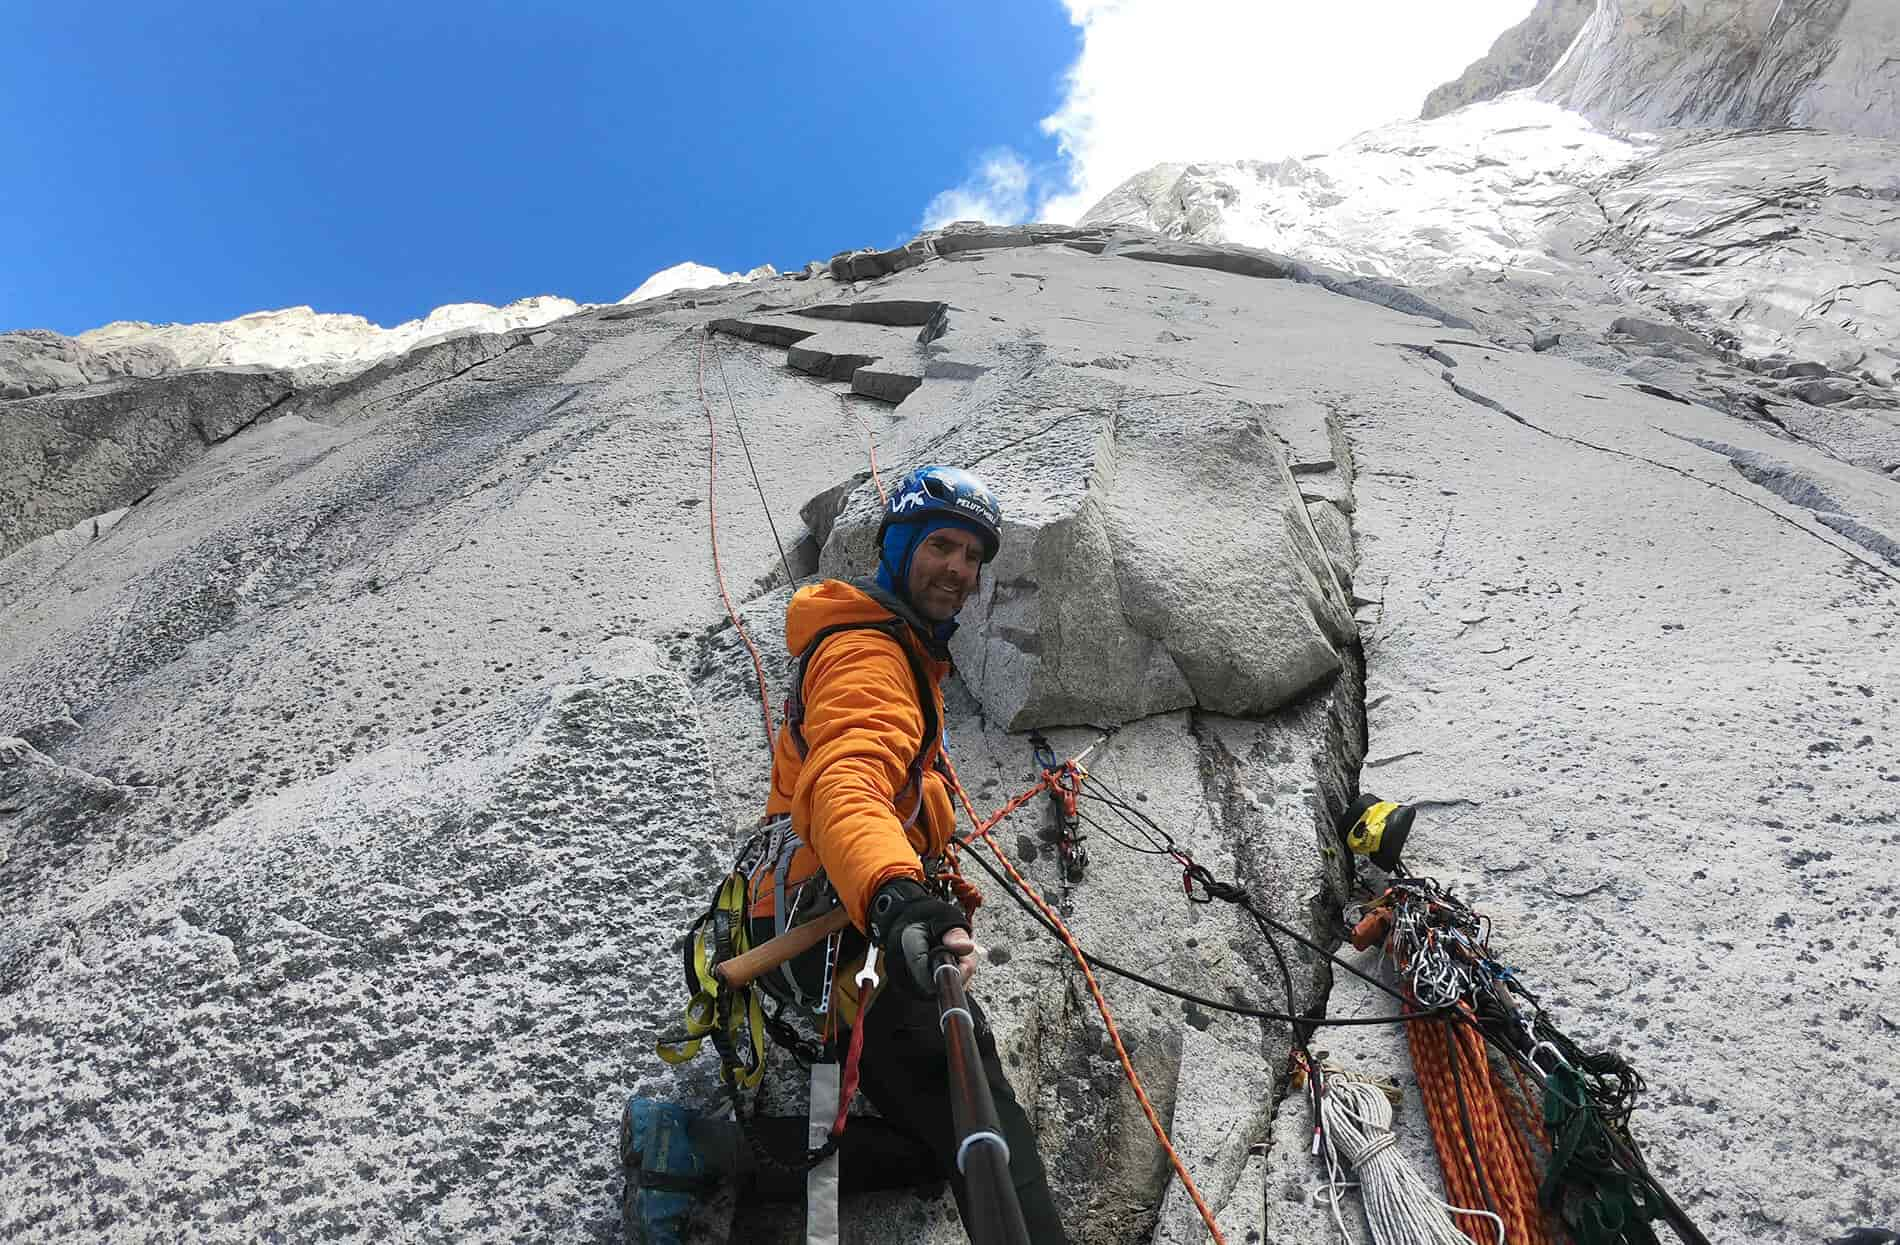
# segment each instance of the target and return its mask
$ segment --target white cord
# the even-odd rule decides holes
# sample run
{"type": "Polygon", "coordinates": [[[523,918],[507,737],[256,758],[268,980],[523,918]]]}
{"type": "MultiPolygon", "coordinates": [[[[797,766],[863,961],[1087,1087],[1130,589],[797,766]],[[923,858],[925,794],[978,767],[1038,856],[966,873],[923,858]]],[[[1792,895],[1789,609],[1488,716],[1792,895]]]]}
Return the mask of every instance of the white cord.
{"type": "Polygon", "coordinates": [[[1330,1066],[1320,1073],[1319,1099],[1328,1168],[1327,1194],[1336,1225],[1349,1245],[1353,1244],[1339,1212],[1339,1190],[1351,1186],[1342,1180],[1338,1154],[1357,1172],[1367,1220],[1376,1245],[1470,1245],[1470,1240],[1451,1219],[1450,1212],[1489,1219],[1496,1227],[1496,1245],[1505,1245],[1503,1221],[1490,1211],[1455,1207],[1438,1199],[1400,1152],[1392,1131],[1393,1105],[1384,1087],[1330,1066]]]}

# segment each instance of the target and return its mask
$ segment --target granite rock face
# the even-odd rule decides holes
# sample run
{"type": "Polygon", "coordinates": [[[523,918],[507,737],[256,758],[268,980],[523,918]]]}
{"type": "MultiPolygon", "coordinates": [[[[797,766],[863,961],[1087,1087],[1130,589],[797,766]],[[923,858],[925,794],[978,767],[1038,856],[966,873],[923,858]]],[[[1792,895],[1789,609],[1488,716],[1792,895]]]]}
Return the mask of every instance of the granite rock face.
{"type": "Polygon", "coordinates": [[[178,374],[147,382],[117,380],[0,404],[0,532],[0,554],[9,553],[38,536],[137,501],[215,445],[270,414],[291,394],[291,385],[279,375],[227,371],[178,374]]]}
{"type": "MultiPolygon", "coordinates": [[[[774,531],[732,456],[741,420],[782,528],[806,500],[853,488],[874,435],[887,475],[939,437],[998,441],[983,470],[1015,485],[1026,525],[1040,489],[1081,488],[1077,469],[1007,424],[1057,389],[1117,410],[1122,464],[1186,469],[1128,536],[1129,600],[1214,698],[1225,681],[1291,702],[1251,720],[1095,698],[1126,730],[1097,760],[1211,863],[1258,873],[1272,907],[1296,921],[1325,880],[1317,827],[1347,797],[1360,701],[1344,606],[1302,506],[1285,443],[1325,436],[1323,416],[1256,383],[1189,402],[1167,355],[1131,370],[1163,321],[1135,308],[1151,272],[1198,283],[1217,275],[965,231],[887,300],[824,281],[788,321],[809,333],[788,345],[707,327],[778,319],[744,289],[577,317],[498,351],[447,343],[333,387],[297,390],[277,413],[179,463],[145,501],[41,536],[7,558],[0,712],[10,744],[0,1030],[24,1127],[9,1139],[9,1231],[281,1234],[308,1222],[392,1234],[615,1236],[612,1126],[619,1097],[633,1091],[713,1095],[707,1066],[678,1077],[649,1052],[680,1001],[667,936],[705,896],[741,822],[755,815],[765,771],[750,663],[718,606],[703,540],[710,503],[747,624],[770,650],[785,597],[774,531]],[[1219,577],[1245,578],[1267,618],[1331,608],[1321,670],[1278,670],[1243,643],[1256,618],[1215,644],[1156,585],[1179,577],[1209,620],[1219,577]],[[1205,533],[1216,577],[1170,529],[1184,489],[1254,489],[1268,506],[1215,512],[1270,562],[1300,526],[1292,601],[1233,551],[1232,531],[1205,533]],[[1085,329],[1053,351],[1025,277],[993,276],[997,262],[1048,267],[1050,288],[1138,333],[1114,355],[1079,357],[1085,329]],[[853,394],[865,367],[912,382],[898,405],[853,394]],[[706,376],[725,470],[706,496],[706,376]],[[830,357],[876,356],[856,369],[787,366],[797,345],[830,357]],[[1245,787],[1210,821],[1209,764],[1245,787]],[[100,1141],[84,1161],[64,1143],[80,1118],[100,1141]],[[157,1102],[165,1127],[102,1101],[157,1102]]],[[[985,990],[1024,1092],[1046,1106],[1051,1158],[1072,1174],[1063,1193],[1083,1240],[1187,1230],[1094,1023],[1068,1005],[1069,969],[996,899],[984,928],[1002,949],[985,990]]],[[[1243,1236],[1261,1222],[1248,1180],[1282,1060],[1286,1034],[1206,1018],[1111,984],[1126,1035],[1179,1136],[1200,1135],[1225,1216],[1243,1236]],[[1250,1103],[1214,1088],[1253,1085],[1250,1103]]],[[[1138,905],[1179,971],[1215,992],[1270,971],[1233,923],[1171,900],[1173,882],[1137,857],[1102,860],[1071,905],[1086,938],[1109,940],[1138,905]]],[[[949,722],[963,774],[980,801],[999,802],[1029,779],[1027,744],[962,683],[949,722]]],[[[853,1217],[865,1239],[952,1240],[942,1202],[916,1223],[905,1197],[853,1217]]],[[[771,1212],[750,1210],[737,1236],[773,1240],[771,1212]]],[[[1083,661],[1086,638],[1054,632],[1048,654],[1083,661]]],[[[809,573],[816,546],[791,528],[795,572],[809,573]]],[[[1324,980],[1308,967],[1298,1003],[1318,1004],[1324,980]]],[[[1100,510],[1144,500],[1128,477],[1100,510]]],[[[767,677],[782,690],[789,656],[776,652],[767,677]]],[[[1056,732],[1071,751],[1095,736],[1082,728],[1056,732]]]]}
{"type": "MultiPolygon", "coordinates": [[[[617,1212],[602,1192],[617,1165],[595,1122],[616,1110],[626,1014],[670,1009],[670,981],[629,979],[623,951],[687,919],[716,867],[714,850],[694,832],[713,798],[693,697],[680,674],[639,642],[625,641],[570,683],[524,691],[257,803],[62,906],[59,925],[10,919],[0,1037],[9,1050],[8,1234],[16,1238],[290,1238],[308,1233],[503,1239],[539,1233],[613,1239],[617,1212]],[[86,1166],[73,1164],[75,1128],[104,1146],[86,1166]]],[[[89,825],[139,793],[68,769],[36,781],[49,791],[24,811],[42,830],[89,825]]],[[[23,745],[0,749],[0,776],[59,770],[23,745]]]]}
{"type": "Polygon", "coordinates": [[[1892,256],[1900,253],[1900,141],[1827,132],[1690,132],[1621,136],[1597,128],[1579,115],[1518,92],[1438,118],[1371,131],[1329,156],[1276,162],[1157,166],[1111,194],[1084,219],[1094,224],[1149,227],[1186,241],[1267,247],[1295,266],[1323,267],[1365,281],[1402,284],[1444,324],[1471,328],[1498,344],[1539,346],[1805,439],[1878,472],[1900,467],[1896,340],[1900,326],[1892,256]],[[1616,327],[1638,320],[1680,330],[1634,338],[1616,327]]]}
{"type": "Polygon", "coordinates": [[[1597,7],[1597,0],[1539,0],[1522,22],[1500,35],[1484,57],[1470,65],[1459,78],[1435,88],[1426,99],[1419,118],[1426,121],[1506,92],[1539,85],[1564,55],[1597,7]]]}
{"type": "Polygon", "coordinates": [[[115,348],[95,349],[79,340],[46,330],[22,330],[0,334],[0,400],[27,397],[75,386],[129,376],[154,376],[180,367],[176,356],[156,343],[127,343],[115,348]]]}
{"type": "MultiPolygon", "coordinates": [[[[879,482],[930,460],[973,467],[1003,495],[1007,542],[955,640],[946,729],[962,780],[986,813],[1034,781],[1024,724],[1044,721],[1061,756],[1095,744],[1090,773],[1277,918],[1328,940],[1348,886],[1329,826],[1359,789],[1430,802],[1408,856],[1498,919],[1497,941],[1571,1032],[1624,1052],[1651,1083],[1633,1124],[1657,1171],[1712,1238],[1802,1243],[1900,1214],[1880,1167],[1896,1063],[1888,965],[1893,885],[1856,862],[1891,835],[1900,573],[1880,542],[1900,533],[1900,483],[1776,430],[1554,349],[1491,341],[1495,312],[1407,291],[1386,277],[1106,226],[952,230],[897,249],[908,266],[693,292],[578,314],[507,342],[412,353],[345,384],[297,389],[276,412],[172,464],[149,497],[63,522],[0,559],[0,1054],[13,1124],[0,1139],[0,1227],[16,1237],[617,1239],[616,1111],[628,1092],[718,1104],[710,1061],[674,1071],[651,1052],[683,1004],[672,935],[705,900],[761,799],[768,762],[752,658],[721,603],[707,533],[716,512],[723,573],[776,705],[791,668],[780,631],[789,577],[865,571],[879,482]],[[1408,294],[1477,327],[1395,309],[1408,294]]],[[[1199,1218],[1167,1171],[1067,954],[986,881],[979,991],[1041,1139],[1072,1238],[1094,1244],[1201,1240],[1199,1218]]],[[[1154,1103],[1231,1241],[1310,1242],[1329,1229],[1301,1097],[1284,1084],[1289,1030],[1108,978],[1102,985],[1154,1103]]],[[[1049,805],[1037,800],[998,836],[1093,951],[1217,1002],[1363,1016],[1386,1006],[1289,942],[1290,1001],[1268,947],[1234,907],[1186,903],[1178,866],[1120,820],[1091,833],[1084,877],[1059,877],[1049,805]]],[[[947,1198],[930,1191],[848,1200],[845,1239],[939,1245],[963,1239],[947,1198]]],[[[694,1239],[793,1242],[797,1215],[708,1200],[694,1239]]],[[[1403,1044],[1386,1031],[1337,1031],[1315,1042],[1370,1073],[1404,1075],[1403,1044]]],[[[1686,350],[1668,318],[1619,310],[1628,349],[1686,350]]],[[[1425,1158],[1416,1111],[1400,1113],[1407,1152],[1425,1158]]],[[[797,1071],[782,1056],[773,1074],[797,1105],[797,1071]]]]}
{"type": "Polygon", "coordinates": [[[1776,0],[1601,0],[1563,59],[1538,88],[1539,96],[1583,113],[1606,125],[1629,128],[1710,126],[1743,129],[1799,126],[1887,139],[1900,133],[1900,12],[1887,0],[1820,0],[1804,5],[1776,0]]]}

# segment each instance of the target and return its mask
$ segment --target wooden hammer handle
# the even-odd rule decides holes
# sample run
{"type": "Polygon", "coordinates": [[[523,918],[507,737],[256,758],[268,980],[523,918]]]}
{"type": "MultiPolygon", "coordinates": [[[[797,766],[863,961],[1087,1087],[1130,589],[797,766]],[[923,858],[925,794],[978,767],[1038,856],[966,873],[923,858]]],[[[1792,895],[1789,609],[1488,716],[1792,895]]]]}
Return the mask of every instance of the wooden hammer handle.
{"type": "Polygon", "coordinates": [[[841,904],[822,916],[798,926],[716,966],[713,971],[725,986],[732,989],[742,988],[757,978],[816,945],[832,934],[842,931],[852,925],[848,912],[841,904]]]}

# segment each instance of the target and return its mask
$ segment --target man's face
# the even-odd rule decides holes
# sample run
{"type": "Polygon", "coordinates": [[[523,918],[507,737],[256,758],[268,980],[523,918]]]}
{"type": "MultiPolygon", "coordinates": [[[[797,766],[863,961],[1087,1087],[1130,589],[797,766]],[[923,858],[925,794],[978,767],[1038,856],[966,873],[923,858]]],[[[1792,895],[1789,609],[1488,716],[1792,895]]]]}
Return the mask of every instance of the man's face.
{"type": "Polygon", "coordinates": [[[932,622],[945,622],[954,617],[977,585],[982,561],[983,546],[978,536],[963,528],[945,527],[931,532],[916,548],[911,559],[907,588],[910,601],[921,614],[932,622]]]}

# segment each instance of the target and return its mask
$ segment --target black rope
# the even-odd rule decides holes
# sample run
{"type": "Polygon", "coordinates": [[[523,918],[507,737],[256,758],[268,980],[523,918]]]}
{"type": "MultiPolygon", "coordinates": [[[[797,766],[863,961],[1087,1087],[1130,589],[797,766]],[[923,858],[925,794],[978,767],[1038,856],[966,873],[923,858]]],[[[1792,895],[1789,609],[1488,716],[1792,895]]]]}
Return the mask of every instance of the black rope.
{"type": "MultiPolygon", "coordinates": [[[[1472,1011],[1457,1007],[1411,1011],[1395,1018],[1367,1018],[1404,1023],[1439,1018],[1450,1028],[1461,1022],[1470,1026],[1486,1044],[1542,1081],[1545,1075],[1532,1058],[1537,1043],[1548,1043],[1578,1073],[1578,1082],[1629,1177],[1653,1195],[1663,1217],[1686,1243],[1708,1245],[1703,1235],[1649,1170],[1627,1126],[1636,1101],[1644,1089],[1643,1078],[1615,1051],[1587,1052],[1555,1026],[1539,1001],[1508,969],[1498,972],[1489,948],[1491,920],[1453,897],[1432,878],[1400,878],[1400,882],[1450,911],[1453,923],[1468,931],[1493,972],[1476,994],[1472,1011]],[[1522,999],[1533,1013],[1528,1039],[1513,1009],[1513,999],[1522,999]]],[[[1236,904],[1252,915],[1264,936],[1270,930],[1283,933],[1416,1010],[1416,1000],[1371,976],[1256,908],[1244,888],[1220,880],[1191,857],[1161,825],[1122,798],[1093,772],[1089,781],[1104,794],[1083,793],[1105,804],[1154,846],[1144,849],[1109,833],[1104,836],[1139,854],[1171,856],[1184,866],[1183,882],[1190,902],[1224,901],[1236,904]]],[[[1458,1049],[1453,1043],[1453,1070],[1463,1130],[1489,1210],[1498,1211],[1488,1175],[1474,1145],[1458,1049]]],[[[1315,1026],[1356,1022],[1303,1018],[1274,1017],[1315,1026]]],[[[1277,942],[1267,938],[1278,956],[1277,942]]]]}
{"type": "MultiPolygon", "coordinates": [[[[1137,854],[1167,856],[1182,866],[1185,897],[1194,903],[1229,902],[1247,912],[1273,952],[1288,999],[1288,1012],[1281,1013],[1215,1000],[1170,986],[1076,948],[1088,965],[1208,1009],[1291,1024],[1296,1047],[1312,1063],[1305,1040],[1314,1028],[1366,1024],[1409,1024],[1441,1019],[1449,1031],[1463,1022],[1485,1043],[1542,1084],[1547,1076],[1533,1058],[1539,1043],[1547,1043],[1578,1072],[1577,1080],[1626,1176],[1649,1193],[1659,1213],[1688,1245],[1708,1245],[1708,1241],[1650,1172],[1627,1126],[1634,1103],[1643,1090],[1643,1079],[1615,1052],[1588,1053],[1554,1026],[1538,1000],[1490,951],[1491,920],[1455,898],[1434,880],[1395,874],[1394,886],[1407,892],[1409,902],[1423,901],[1469,941],[1483,971],[1469,997],[1470,1005],[1420,1009],[1416,999],[1365,972],[1317,942],[1258,909],[1244,887],[1218,879],[1178,844],[1167,830],[1124,799],[1094,772],[1088,782],[1102,794],[1085,789],[1079,794],[1103,804],[1150,845],[1145,848],[1124,839],[1087,815],[1078,816],[1104,837],[1137,854]],[[1400,1015],[1340,1019],[1293,1014],[1297,1004],[1289,966],[1274,934],[1280,933],[1401,1002],[1400,1015]],[[1534,1019],[1527,1025],[1515,1011],[1515,999],[1527,1003],[1534,1019]]],[[[1460,1123],[1488,1211],[1496,1215],[1498,1204],[1473,1135],[1459,1047],[1454,1040],[1451,1052],[1460,1123]]],[[[978,852],[972,858],[1038,924],[1059,937],[1060,931],[978,852]]],[[[959,846],[974,847],[975,833],[954,840],[959,846]]],[[[1316,1114],[1318,1089],[1309,1081],[1316,1114]]]]}
{"type": "Polygon", "coordinates": [[[1454,1024],[1446,1021],[1446,1032],[1449,1060],[1454,1082],[1461,1128],[1468,1154],[1474,1167],[1482,1196],[1489,1212],[1503,1222],[1498,1201],[1495,1197],[1471,1123],[1462,1069],[1462,1057],[1454,1024]]]}
{"type": "Polygon", "coordinates": [[[804,1174],[836,1153],[841,1141],[841,1133],[829,1133],[826,1140],[820,1147],[807,1150],[801,1159],[787,1161],[776,1154],[756,1131],[754,1119],[756,1113],[747,1110],[736,1082],[723,1075],[721,1079],[741,1133],[759,1165],[784,1173],[804,1174]]]}
{"type": "MultiPolygon", "coordinates": [[[[1330,1027],[1386,1025],[1407,1023],[1419,1015],[1438,1015],[1438,1012],[1416,1013],[1413,1017],[1397,1016],[1347,1018],[1326,1018],[1271,1011],[1245,1004],[1238,1004],[1212,998],[1181,989],[1109,961],[1082,948],[1081,955],[1090,966],[1180,1000],[1213,1010],[1252,1018],[1286,1023],[1330,1027]]],[[[972,851],[969,856],[1042,928],[1059,938],[1059,931],[1018,890],[1014,884],[978,853],[972,851]]],[[[968,839],[960,841],[968,846],[968,839]]]]}
{"type": "Polygon", "coordinates": [[[1255,907],[1244,888],[1217,880],[1206,867],[1194,862],[1189,854],[1177,844],[1172,835],[1147,815],[1124,800],[1092,772],[1088,780],[1102,789],[1107,798],[1097,796],[1128,819],[1129,815],[1145,825],[1144,832],[1158,837],[1150,840],[1166,846],[1159,851],[1183,864],[1183,884],[1190,902],[1208,902],[1195,895],[1193,886],[1199,884],[1209,898],[1235,904],[1249,913],[1260,926],[1291,938],[1309,950],[1364,981],[1401,1003],[1411,1002],[1405,994],[1339,956],[1330,949],[1255,907]]]}
{"type": "Polygon", "coordinates": [[[748,464],[748,468],[785,571],[787,587],[795,587],[796,580],[774,522],[770,505],[763,492],[761,481],[752,457],[742,423],[738,415],[723,365],[723,350],[714,334],[708,329],[708,335],[714,338],[714,352],[732,419],[748,464]]]}

